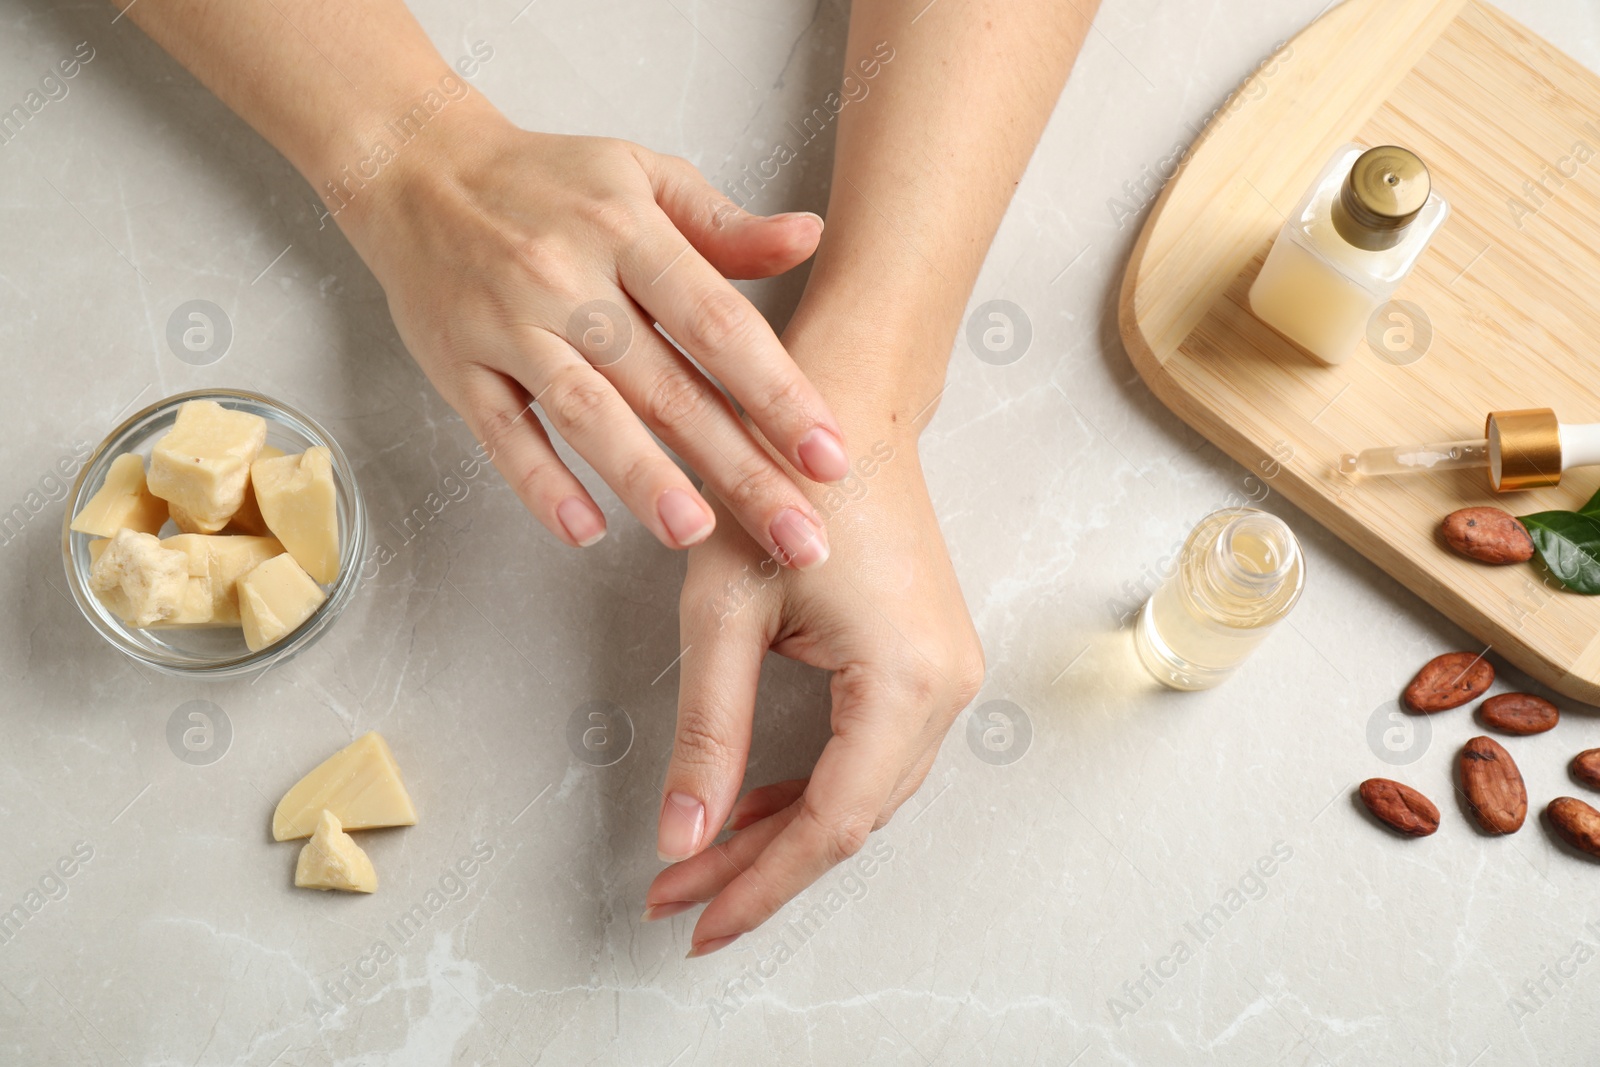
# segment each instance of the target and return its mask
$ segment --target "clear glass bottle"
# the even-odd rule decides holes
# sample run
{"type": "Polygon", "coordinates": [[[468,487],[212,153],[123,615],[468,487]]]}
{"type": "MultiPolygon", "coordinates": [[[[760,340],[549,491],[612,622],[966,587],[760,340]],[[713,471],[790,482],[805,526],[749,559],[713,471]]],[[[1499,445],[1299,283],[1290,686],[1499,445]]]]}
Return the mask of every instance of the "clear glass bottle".
{"type": "Polygon", "coordinates": [[[1350,357],[1365,336],[1371,316],[1393,296],[1449,213],[1448,203],[1432,189],[1431,175],[1422,160],[1408,149],[1392,145],[1371,148],[1351,142],[1338,150],[1283,227],[1249,293],[1250,308],[1259,319],[1325,363],[1336,364],[1350,357]]]}
{"type": "Polygon", "coordinates": [[[1173,689],[1196,690],[1213,687],[1227,678],[1298,601],[1304,582],[1303,558],[1292,530],[1278,517],[1255,509],[1233,508],[1207,515],[1192,531],[1181,552],[1176,573],[1144,605],[1135,628],[1135,642],[1141,661],[1157,680],[1173,689]]]}

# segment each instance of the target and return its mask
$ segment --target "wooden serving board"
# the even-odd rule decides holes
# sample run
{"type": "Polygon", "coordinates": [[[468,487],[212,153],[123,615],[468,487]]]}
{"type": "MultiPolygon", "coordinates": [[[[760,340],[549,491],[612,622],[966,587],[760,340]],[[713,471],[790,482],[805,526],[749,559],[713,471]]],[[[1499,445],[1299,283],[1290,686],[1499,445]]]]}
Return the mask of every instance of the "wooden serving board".
{"type": "Polygon", "coordinates": [[[1372,446],[1481,437],[1489,410],[1552,406],[1564,422],[1600,422],[1600,79],[1504,14],[1480,0],[1346,0],[1298,35],[1253,75],[1208,126],[1160,197],[1133,251],[1120,299],[1121,334],[1134,365],[1162,402],[1247,467],[1282,464],[1273,484],[1302,509],[1513,664],[1565,695],[1600,705],[1600,599],[1564,591],[1532,564],[1491,567],[1452,555],[1437,534],[1441,517],[1462,506],[1485,504],[1520,514],[1581,505],[1600,485],[1600,467],[1569,471],[1560,486],[1496,496],[1479,470],[1351,481],[1334,470],[1340,454],[1372,446]],[[1395,298],[1421,306],[1433,326],[1432,344],[1412,363],[1383,358],[1366,344],[1344,365],[1322,367],[1250,315],[1246,294],[1283,222],[1335,148],[1346,141],[1408,145],[1425,159],[1453,212],[1395,298]]]}

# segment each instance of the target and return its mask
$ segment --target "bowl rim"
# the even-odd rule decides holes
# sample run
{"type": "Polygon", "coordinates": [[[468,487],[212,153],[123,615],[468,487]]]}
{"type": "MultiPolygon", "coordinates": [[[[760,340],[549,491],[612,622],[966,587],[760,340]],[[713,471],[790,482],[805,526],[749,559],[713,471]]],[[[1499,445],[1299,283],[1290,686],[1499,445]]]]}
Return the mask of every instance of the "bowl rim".
{"type": "MultiPolygon", "coordinates": [[[[335,437],[321,423],[294,406],[254,390],[226,387],[209,387],[179,392],[160,399],[127,416],[100,440],[84,462],[67,497],[66,513],[62,523],[62,559],[67,581],[77,607],[103,639],[125,655],[163,673],[185,677],[229,677],[261,671],[284,662],[314,642],[343,611],[361,583],[361,565],[368,533],[364,503],[353,466],[335,437]],[[349,501],[349,535],[341,549],[341,570],[325,600],[305,622],[279,641],[260,650],[209,660],[203,659],[181,662],[158,655],[128,637],[122,624],[112,624],[98,598],[78,579],[73,539],[79,535],[70,526],[81,507],[91,472],[98,470],[111,445],[130,433],[138,423],[193,400],[244,401],[282,414],[292,430],[296,422],[330,452],[333,469],[349,501]]],[[[94,538],[83,534],[85,547],[94,538]]],[[[132,450],[125,447],[117,455],[132,450]]]]}

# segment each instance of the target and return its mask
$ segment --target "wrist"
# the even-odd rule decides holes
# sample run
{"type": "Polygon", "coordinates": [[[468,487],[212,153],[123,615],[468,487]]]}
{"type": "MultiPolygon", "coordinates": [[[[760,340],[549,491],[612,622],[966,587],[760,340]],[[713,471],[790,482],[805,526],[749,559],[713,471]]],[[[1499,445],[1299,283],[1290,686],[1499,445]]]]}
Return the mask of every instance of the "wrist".
{"type": "Polygon", "coordinates": [[[510,123],[482,94],[441,62],[390,93],[393,102],[386,108],[371,110],[345,124],[302,171],[315,190],[324,208],[374,270],[383,233],[395,231],[395,214],[404,210],[409,196],[422,184],[439,184],[510,123]]]}
{"type": "Polygon", "coordinates": [[[858,285],[852,292],[811,283],[783,335],[784,344],[800,368],[816,386],[839,419],[854,452],[857,438],[884,436],[913,443],[932,418],[943,390],[948,360],[957,327],[911,307],[893,286],[858,285]]]}

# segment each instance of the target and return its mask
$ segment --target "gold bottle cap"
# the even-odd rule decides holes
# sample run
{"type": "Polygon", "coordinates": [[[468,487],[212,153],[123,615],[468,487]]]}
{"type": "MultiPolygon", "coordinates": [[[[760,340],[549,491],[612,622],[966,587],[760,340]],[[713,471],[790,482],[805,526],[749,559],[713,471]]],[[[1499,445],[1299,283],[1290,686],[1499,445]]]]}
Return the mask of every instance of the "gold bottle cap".
{"type": "Polygon", "coordinates": [[[1487,416],[1485,433],[1489,448],[1489,474],[1492,487],[1497,493],[1559,484],[1563,467],[1559,422],[1551,408],[1493,411],[1487,416]]]}
{"type": "Polygon", "coordinates": [[[1357,247],[1374,251],[1386,249],[1398,244],[1405,230],[1427,203],[1431,193],[1431,173],[1417,154],[1401,147],[1390,145],[1371,148],[1358,157],[1344,183],[1332,211],[1335,228],[1344,239],[1357,247]]]}

